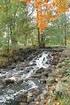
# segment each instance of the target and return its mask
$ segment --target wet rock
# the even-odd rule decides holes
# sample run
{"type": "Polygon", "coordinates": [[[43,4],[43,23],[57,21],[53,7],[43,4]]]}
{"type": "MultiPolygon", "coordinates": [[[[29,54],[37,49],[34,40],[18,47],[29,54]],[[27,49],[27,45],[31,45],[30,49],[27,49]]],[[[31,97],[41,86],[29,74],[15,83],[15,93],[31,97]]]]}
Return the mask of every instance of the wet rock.
{"type": "Polygon", "coordinates": [[[36,74],[40,74],[44,72],[46,70],[44,68],[40,68],[36,73],[36,74]]]}
{"type": "Polygon", "coordinates": [[[25,103],[27,103],[27,94],[19,94],[19,95],[15,97],[15,102],[20,103],[20,102],[25,103]]]}
{"type": "Polygon", "coordinates": [[[5,80],[5,84],[7,85],[16,83],[15,82],[14,80],[7,79],[9,80],[5,80]]]}
{"type": "Polygon", "coordinates": [[[14,84],[16,81],[15,77],[10,77],[12,78],[5,79],[4,83],[7,85],[12,84],[14,84]]]}
{"type": "Polygon", "coordinates": [[[30,103],[32,101],[34,101],[33,94],[30,92],[28,92],[27,98],[27,102],[30,103]]]}
{"type": "Polygon", "coordinates": [[[10,70],[16,68],[16,64],[14,62],[12,65],[8,66],[8,70],[9,68],[10,70]]]}
{"type": "Polygon", "coordinates": [[[0,89],[3,88],[3,84],[0,84],[0,89]]]}
{"type": "MultiPolygon", "coordinates": [[[[44,79],[42,79],[41,82],[43,85],[46,84],[47,81],[44,79]]],[[[43,76],[43,78],[44,78],[44,77],[43,76]]]]}
{"type": "Polygon", "coordinates": [[[0,90],[3,86],[3,82],[0,77],[0,90]]]}

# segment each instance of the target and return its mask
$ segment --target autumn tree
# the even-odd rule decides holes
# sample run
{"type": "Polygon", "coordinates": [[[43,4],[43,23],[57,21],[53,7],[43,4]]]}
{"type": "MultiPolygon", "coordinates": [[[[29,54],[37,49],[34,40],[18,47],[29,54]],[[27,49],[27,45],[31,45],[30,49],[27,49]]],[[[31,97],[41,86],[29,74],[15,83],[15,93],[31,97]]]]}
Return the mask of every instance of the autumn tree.
{"type": "Polygon", "coordinates": [[[33,0],[35,1],[31,0],[21,0],[27,3],[26,4],[32,3],[34,7],[34,8],[36,11],[36,21],[38,29],[38,35],[39,47],[40,45],[44,47],[45,43],[44,42],[44,35],[43,34],[44,30],[48,27],[48,22],[50,21],[54,21],[56,19],[69,8],[68,7],[69,2],[68,1],[70,0],[50,0],[52,1],[44,0],[33,0]]]}

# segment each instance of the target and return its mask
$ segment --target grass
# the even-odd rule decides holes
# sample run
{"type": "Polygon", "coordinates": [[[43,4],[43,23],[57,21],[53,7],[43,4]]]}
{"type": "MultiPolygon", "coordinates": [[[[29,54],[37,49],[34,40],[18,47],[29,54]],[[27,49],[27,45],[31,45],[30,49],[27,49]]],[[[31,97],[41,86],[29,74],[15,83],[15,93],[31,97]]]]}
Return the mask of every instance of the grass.
{"type": "MultiPolygon", "coordinates": [[[[70,57],[66,52],[64,56],[63,54],[61,58],[60,57],[60,62],[59,63],[56,67],[56,69],[52,71],[53,72],[49,75],[48,82],[49,87],[50,85],[49,92],[48,94],[49,94],[46,100],[47,100],[46,105],[70,105],[70,57]]],[[[69,49],[68,51],[70,51],[69,49]]]]}

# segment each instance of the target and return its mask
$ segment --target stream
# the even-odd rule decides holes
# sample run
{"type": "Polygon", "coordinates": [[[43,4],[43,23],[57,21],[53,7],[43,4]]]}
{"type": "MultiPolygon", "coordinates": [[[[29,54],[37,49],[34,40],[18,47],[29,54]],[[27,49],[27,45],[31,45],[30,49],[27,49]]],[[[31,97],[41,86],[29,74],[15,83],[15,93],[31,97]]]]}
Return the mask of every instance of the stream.
{"type": "MultiPolygon", "coordinates": [[[[11,70],[10,68],[8,69],[1,69],[0,72],[0,105],[19,105],[20,102],[27,103],[27,102],[29,103],[25,105],[33,105],[30,103],[33,102],[35,98],[36,97],[40,94],[42,94],[42,92],[45,88],[46,90],[46,94],[48,90],[48,88],[46,84],[45,86],[47,75],[48,77],[48,73],[51,72],[51,68],[53,64],[53,62],[52,64],[54,58],[51,52],[47,51],[42,51],[42,52],[35,56],[32,60],[28,62],[27,66],[25,66],[23,65],[27,63],[25,62],[21,62],[21,63],[16,65],[16,67],[11,70]],[[26,98],[28,97],[32,97],[30,99],[26,98]]],[[[22,104],[24,105],[26,104],[22,104]]]]}

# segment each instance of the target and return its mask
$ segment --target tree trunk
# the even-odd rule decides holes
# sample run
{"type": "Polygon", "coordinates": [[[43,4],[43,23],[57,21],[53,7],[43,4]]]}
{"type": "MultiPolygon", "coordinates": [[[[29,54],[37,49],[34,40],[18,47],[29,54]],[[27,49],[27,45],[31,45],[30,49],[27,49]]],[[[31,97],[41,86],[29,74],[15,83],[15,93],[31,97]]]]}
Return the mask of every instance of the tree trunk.
{"type": "Polygon", "coordinates": [[[65,33],[64,31],[65,35],[64,37],[65,41],[65,43],[64,41],[66,47],[67,45],[67,40],[66,33],[67,35],[67,31],[66,27],[67,28],[65,23],[65,27],[64,25],[65,28],[64,29],[65,33]]]}
{"type": "Polygon", "coordinates": [[[42,32],[41,37],[41,48],[44,48],[45,46],[44,34],[42,32]]]}
{"type": "Polygon", "coordinates": [[[38,27],[38,44],[40,48],[40,32],[38,27]]]}
{"type": "Polygon", "coordinates": [[[44,48],[45,46],[44,36],[42,32],[41,34],[38,27],[38,44],[40,48],[44,48]]]}

